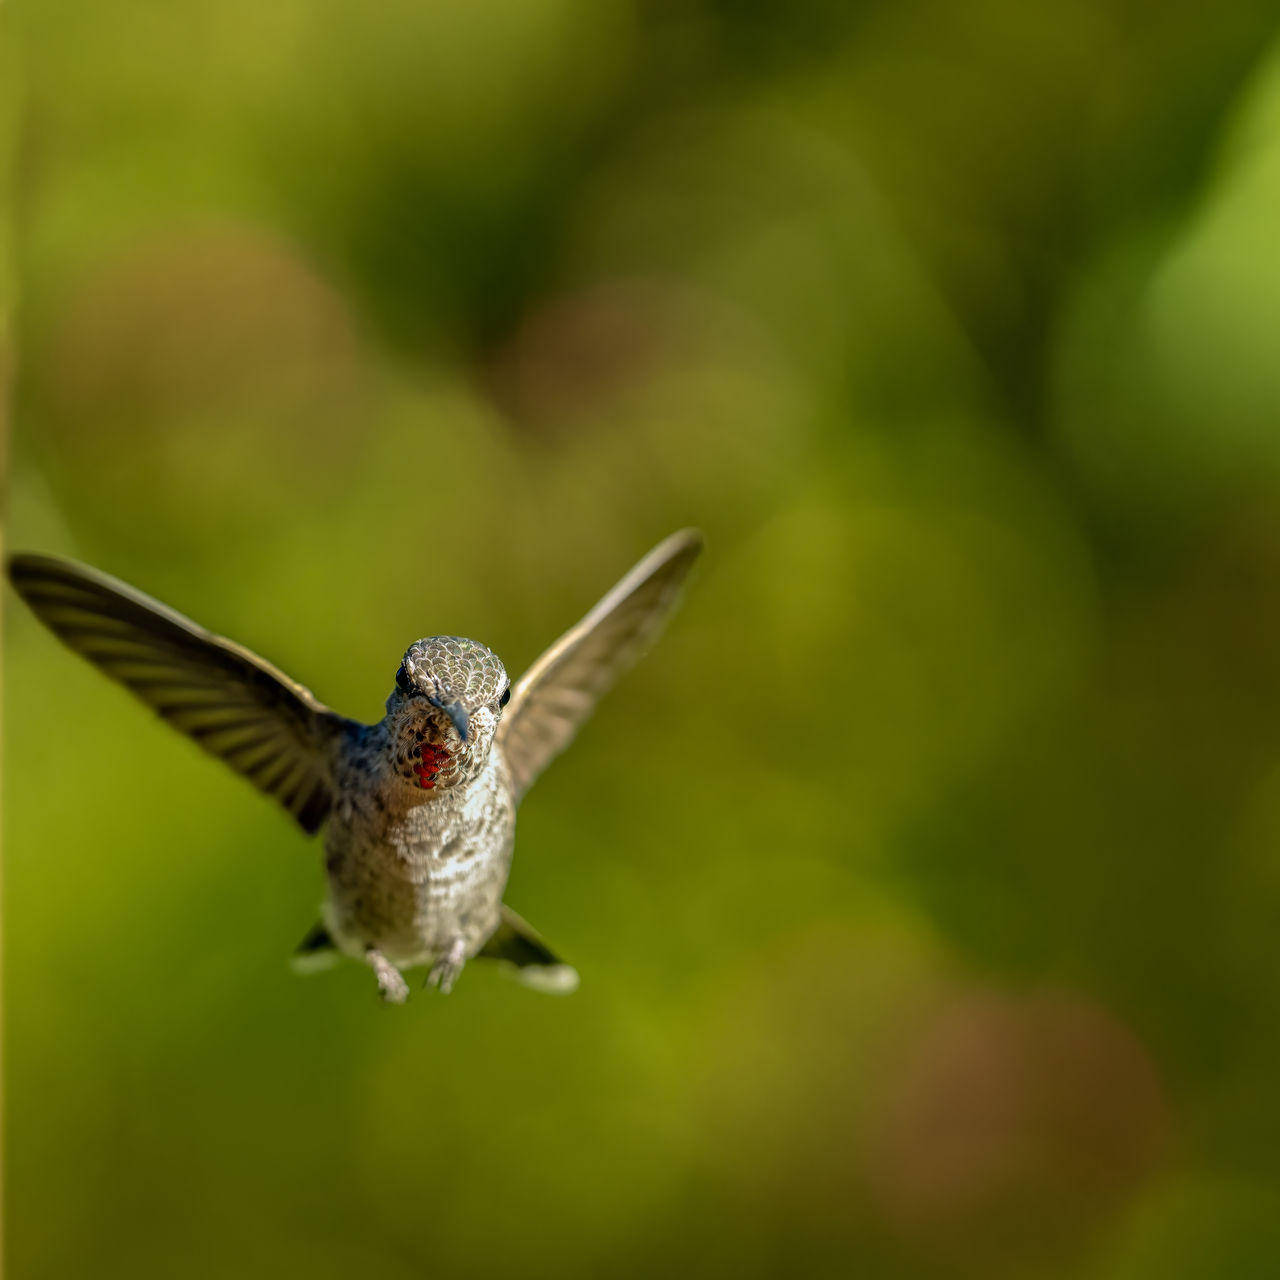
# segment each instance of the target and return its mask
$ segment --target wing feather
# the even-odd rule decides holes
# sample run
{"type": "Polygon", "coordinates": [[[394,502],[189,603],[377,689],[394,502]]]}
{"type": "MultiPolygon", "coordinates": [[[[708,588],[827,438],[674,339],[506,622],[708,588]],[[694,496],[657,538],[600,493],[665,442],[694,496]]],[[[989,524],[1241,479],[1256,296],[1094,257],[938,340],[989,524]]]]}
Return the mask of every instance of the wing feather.
{"type": "Polygon", "coordinates": [[[31,608],[62,642],[118,681],[174,726],[278,800],[309,833],[319,828],[331,805],[330,749],[334,738],[350,723],[320,703],[309,691],[245,648],[212,633],[125,584],[88,567],[53,557],[19,554],[8,560],[9,579],[31,608]]]}
{"type": "Polygon", "coordinates": [[[587,615],[546,650],[512,688],[512,697],[499,726],[497,739],[510,768],[518,797],[523,794],[552,759],[567,746],[605,692],[657,636],[676,605],[681,586],[702,547],[701,533],[688,529],[673,534],[642,559],[587,615]]]}

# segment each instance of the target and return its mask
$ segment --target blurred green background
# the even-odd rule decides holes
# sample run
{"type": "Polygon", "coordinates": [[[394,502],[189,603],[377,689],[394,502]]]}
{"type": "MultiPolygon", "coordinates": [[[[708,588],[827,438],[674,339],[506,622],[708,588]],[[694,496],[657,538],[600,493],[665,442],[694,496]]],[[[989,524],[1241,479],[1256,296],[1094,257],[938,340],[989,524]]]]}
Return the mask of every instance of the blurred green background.
{"type": "Polygon", "coordinates": [[[674,626],[524,804],[509,898],[583,973],[578,995],[549,1000],[473,964],[453,995],[384,1008],[357,966],[301,980],[285,964],[322,894],[319,852],[271,805],[65,651],[8,597],[5,688],[6,1251],[13,1277],[828,1276],[1118,1280],[1275,1277],[1280,1266],[1280,21],[1273,3],[633,0],[9,2],[0,14],[5,330],[13,379],[8,543],[87,559],[268,656],[344,713],[376,718],[405,645],[439,630],[478,637],[518,671],[666,532],[697,523],[709,547],[674,626]]]}

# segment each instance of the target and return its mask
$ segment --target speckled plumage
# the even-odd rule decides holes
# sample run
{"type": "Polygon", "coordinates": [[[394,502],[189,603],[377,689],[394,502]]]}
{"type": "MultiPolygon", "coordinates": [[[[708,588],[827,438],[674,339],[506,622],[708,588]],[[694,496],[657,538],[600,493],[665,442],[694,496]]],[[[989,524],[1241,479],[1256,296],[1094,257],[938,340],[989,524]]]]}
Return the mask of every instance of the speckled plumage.
{"type": "Polygon", "coordinates": [[[458,636],[432,636],[411,645],[398,668],[382,721],[368,725],[337,715],[268,662],[114,579],[74,562],[38,555],[15,555],[7,562],[11,581],[35,613],[63,642],[119,681],[166,719],[278,801],[309,834],[324,826],[328,894],[323,921],[298,949],[306,965],[339,951],[372,967],[385,1000],[402,1001],[409,991],[400,969],[429,964],[429,980],[446,992],[469,959],[479,955],[505,962],[530,986],[571,991],[578,978],[502,900],[511,863],[517,804],[537,776],[569,742],[601,696],[660,630],[701,547],[700,534],[686,529],[658,545],[511,687],[501,661],[483,645],[458,636]]]}
{"type": "Polygon", "coordinates": [[[397,968],[426,964],[440,967],[436,980],[447,987],[463,962],[473,957],[496,930],[514,842],[515,802],[503,756],[493,743],[501,712],[496,702],[508,684],[500,662],[475,642],[450,638],[450,653],[434,640],[419,642],[418,664],[406,661],[414,685],[409,694],[396,690],[388,699],[386,719],[373,726],[353,725],[334,742],[334,799],[325,839],[329,896],[324,919],[333,941],[346,953],[365,958],[372,948],[397,968]],[[414,765],[424,747],[437,747],[447,761],[429,785],[414,765]],[[465,744],[450,718],[422,690],[429,688],[434,699],[448,707],[466,699],[470,732],[465,744]],[[474,661],[458,663],[458,644],[474,661]]]}

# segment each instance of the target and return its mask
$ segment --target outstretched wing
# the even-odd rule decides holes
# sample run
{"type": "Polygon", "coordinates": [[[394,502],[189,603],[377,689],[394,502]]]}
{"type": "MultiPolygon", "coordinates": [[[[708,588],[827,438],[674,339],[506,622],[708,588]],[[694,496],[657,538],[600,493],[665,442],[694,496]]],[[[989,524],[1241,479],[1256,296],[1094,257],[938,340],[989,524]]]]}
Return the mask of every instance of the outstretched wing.
{"type": "Polygon", "coordinates": [[[603,695],[657,635],[677,603],[679,590],[703,543],[697,530],[683,530],[667,538],[634,567],[585,617],[545,651],[513,687],[512,696],[496,734],[513,777],[517,796],[522,795],[546,766],[567,745],[603,695]]]}
{"type": "Polygon", "coordinates": [[[248,650],[210,632],[127,585],[82,565],[54,557],[20,554],[9,558],[9,579],[37,616],[68,646],[129,689],[168,721],[278,800],[309,833],[316,831],[327,815],[332,799],[327,747],[346,722],[316,700],[309,691],[248,650]]]}

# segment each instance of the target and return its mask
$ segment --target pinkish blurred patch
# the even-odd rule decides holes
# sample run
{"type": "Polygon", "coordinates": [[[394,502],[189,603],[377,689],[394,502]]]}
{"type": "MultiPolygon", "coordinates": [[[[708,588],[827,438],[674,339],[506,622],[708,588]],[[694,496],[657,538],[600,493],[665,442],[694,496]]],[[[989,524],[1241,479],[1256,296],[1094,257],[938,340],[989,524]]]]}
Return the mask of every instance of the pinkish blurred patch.
{"type": "Polygon", "coordinates": [[[607,424],[622,425],[669,380],[718,366],[764,368],[776,365],[780,356],[759,326],[730,303],[678,281],[656,278],[598,280],[578,290],[550,297],[527,315],[516,332],[488,363],[481,376],[491,398],[509,417],[525,426],[549,433],[607,424]]]}
{"type": "Polygon", "coordinates": [[[28,354],[31,412],[49,438],[52,457],[88,458],[98,486],[124,500],[136,489],[152,502],[170,492],[183,519],[195,514],[205,501],[224,512],[345,484],[359,452],[373,388],[366,355],[344,301],[292,243],[248,225],[220,224],[167,230],[117,253],[102,266],[73,277],[43,324],[37,323],[28,354]]]}
{"type": "Polygon", "coordinates": [[[1173,1126],[1169,1101],[1155,1062],[1129,1026],[1084,992],[1046,990],[1017,994],[981,986],[957,993],[923,1023],[886,1081],[866,1157],[866,1180],[872,1200],[896,1234],[925,1256],[967,1266],[1034,1267],[1086,1251],[1103,1228],[1125,1209],[1170,1152],[1173,1126]]]}
{"type": "Polygon", "coordinates": [[[870,1253],[955,1276],[1057,1275],[1081,1263],[1168,1162],[1175,1127],[1161,1073],[1131,1027],[1086,992],[1042,989],[1021,994],[968,980],[925,922],[882,904],[770,942],[752,962],[742,962],[700,1015],[694,1111],[706,1161],[715,1169],[721,1191],[764,1230],[817,1242],[844,1255],[870,1253]]]}

